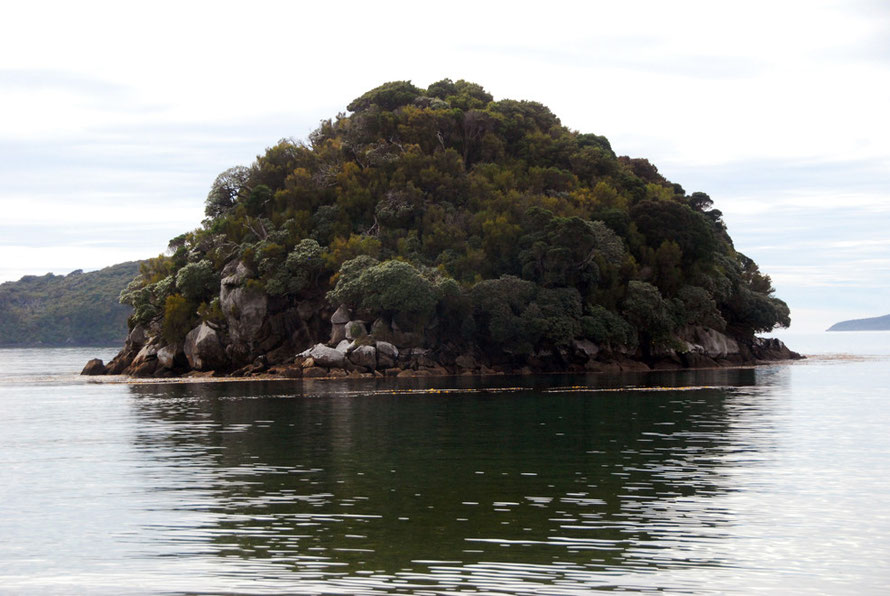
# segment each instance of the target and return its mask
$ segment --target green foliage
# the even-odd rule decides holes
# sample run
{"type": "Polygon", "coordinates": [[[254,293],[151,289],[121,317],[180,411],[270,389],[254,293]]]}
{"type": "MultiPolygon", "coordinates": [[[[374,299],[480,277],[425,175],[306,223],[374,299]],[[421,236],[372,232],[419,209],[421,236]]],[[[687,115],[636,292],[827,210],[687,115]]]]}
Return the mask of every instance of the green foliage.
{"type": "Polygon", "coordinates": [[[624,346],[631,348],[635,348],[637,344],[637,335],[635,329],[630,324],[617,314],[599,305],[590,308],[588,314],[581,318],[582,335],[600,345],[613,348],[624,346]]]}
{"type": "Polygon", "coordinates": [[[366,255],[375,258],[380,256],[381,243],[379,239],[373,236],[352,234],[347,238],[339,237],[335,237],[327,251],[322,256],[325,266],[332,270],[337,270],[346,261],[361,255],[366,255]]]}
{"type": "Polygon", "coordinates": [[[211,262],[205,258],[195,263],[188,263],[179,270],[176,276],[176,287],[185,299],[197,303],[211,297],[219,291],[219,277],[214,270],[211,262]]]}
{"type": "Polygon", "coordinates": [[[647,200],[634,205],[630,211],[631,218],[645,238],[648,246],[657,249],[666,241],[676,243],[681,252],[681,258],[684,265],[691,265],[694,261],[707,261],[715,251],[717,246],[712,225],[704,216],[683,204],[669,200],[647,200]]]}
{"type": "Polygon", "coordinates": [[[250,172],[248,168],[241,166],[235,166],[219,174],[212,185],[205,202],[205,216],[215,218],[232,209],[245,191],[250,172]]]}
{"type": "Polygon", "coordinates": [[[343,264],[337,284],[327,297],[333,303],[346,303],[373,314],[391,315],[401,312],[423,318],[432,314],[442,293],[439,287],[409,263],[393,260],[379,262],[366,256],[360,256],[343,264]]]}
{"type": "Polygon", "coordinates": [[[426,93],[430,96],[442,100],[448,105],[463,110],[482,108],[486,106],[493,100],[492,96],[479,85],[460,79],[456,83],[446,78],[429,86],[426,93]]]}
{"type": "Polygon", "coordinates": [[[173,275],[169,275],[153,283],[146,283],[145,273],[135,278],[120,294],[119,300],[121,304],[126,304],[133,307],[133,313],[129,321],[131,326],[142,324],[147,324],[156,318],[162,315],[166,297],[171,294],[175,286],[175,279],[173,275]]]}
{"type": "Polygon", "coordinates": [[[623,304],[622,313],[624,317],[639,333],[642,346],[647,347],[653,347],[667,341],[675,326],[669,306],[656,287],[648,283],[639,281],[629,281],[627,289],[627,295],[623,304]]]}
{"type": "Polygon", "coordinates": [[[532,305],[538,289],[534,283],[511,276],[504,276],[500,278],[482,281],[474,286],[469,293],[473,309],[476,332],[482,340],[500,347],[507,347],[518,353],[531,353],[540,336],[544,331],[542,323],[543,315],[537,305],[532,305]]]}
{"type": "Polygon", "coordinates": [[[194,319],[195,309],[192,302],[185,297],[179,294],[174,294],[166,297],[163,314],[162,325],[162,336],[167,343],[172,345],[181,342],[192,327],[192,323],[194,319]]]}
{"type": "Polygon", "coordinates": [[[606,137],[568,130],[546,106],[536,102],[493,98],[480,84],[444,78],[423,90],[404,80],[386,83],[361,95],[347,106],[349,112],[322,122],[305,143],[283,138],[248,166],[228,169],[215,179],[207,198],[204,227],[173,239],[168,255],[145,261],[139,278],[123,293],[122,300],[135,308],[131,323],[148,323],[165,317],[168,297],[178,293],[209,320],[216,316],[213,298],[221,269],[238,258],[254,273],[248,286],[269,293],[282,305],[325,295],[334,306],[344,303],[384,319],[405,315],[418,325],[427,321],[436,341],[475,342],[506,352],[523,353],[585,337],[604,345],[632,347],[639,341],[645,351],[667,341],[677,327],[697,323],[743,335],[789,323],[787,305],[773,296],[770,280],[748,259],[736,252],[710,196],[696,191],[688,196],[680,185],[667,180],[649,160],[616,155],[606,137]]]}
{"type": "Polygon", "coordinates": [[[96,271],[85,273],[79,270],[66,275],[25,276],[20,281],[0,283],[0,346],[75,345],[119,345],[127,335],[127,320],[132,311],[131,307],[119,303],[118,297],[140,268],[138,262],[127,262],[96,271]]]}
{"type": "Polygon", "coordinates": [[[364,94],[350,103],[347,107],[348,111],[357,112],[370,108],[373,104],[384,110],[390,111],[410,103],[421,94],[420,90],[408,81],[397,81],[384,84],[364,94]]]}
{"type": "Polygon", "coordinates": [[[709,292],[703,288],[695,286],[685,286],[678,291],[675,309],[675,320],[679,326],[688,325],[701,325],[722,331],[726,328],[726,322],[719,310],[715,301],[709,292]]]}
{"type": "Polygon", "coordinates": [[[526,214],[523,228],[528,231],[520,240],[519,245],[525,248],[518,255],[523,277],[546,287],[575,287],[586,293],[600,281],[601,269],[610,268],[623,259],[625,250],[620,238],[601,222],[591,222],[578,217],[556,217],[548,211],[533,206],[526,214]]]}
{"type": "Polygon", "coordinates": [[[283,265],[275,269],[267,279],[265,288],[270,295],[299,294],[314,286],[320,274],[325,268],[323,257],[323,248],[313,239],[303,239],[287,256],[283,265]]]}
{"type": "Polygon", "coordinates": [[[572,287],[545,289],[538,290],[535,302],[540,311],[541,328],[543,328],[542,337],[554,345],[568,345],[575,338],[581,335],[582,300],[578,290],[572,287]]]}
{"type": "Polygon", "coordinates": [[[197,313],[201,321],[219,325],[225,321],[225,317],[222,311],[220,301],[218,296],[216,296],[208,303],[203,303],[197,308],[197,313]]]}

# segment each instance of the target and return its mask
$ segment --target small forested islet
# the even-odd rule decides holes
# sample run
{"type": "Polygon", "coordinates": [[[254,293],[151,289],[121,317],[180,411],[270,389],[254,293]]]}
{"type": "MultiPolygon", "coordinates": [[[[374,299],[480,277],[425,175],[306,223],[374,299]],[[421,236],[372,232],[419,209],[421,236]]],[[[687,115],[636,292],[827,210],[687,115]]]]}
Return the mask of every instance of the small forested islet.
{"type": "Polygon", "coordinates": [[[346,112],[324,122],[304,141],[285,139],[268,148],[252,165],[228,168],[215,179],[206,200],[206,218],[201,227],[170,240],[168,253],[146,261],[120,299],[133,307],[127,344],[105,371],[146,376],[169,376],[213,370],[215,374],[311,376],[622,370],[655,367],[703,366],[791,356],[784,346],[755,338],[755,334],[790,325],[789,310],[754,261],[737,251],[711,198],[665,179],[649,160],[616,155],[606,137],[567,129],[547,107],[534,101],[496,100],[479,84],[445,79],[422,89],[407,81],[387,82],[350,102],[346,112]]]}

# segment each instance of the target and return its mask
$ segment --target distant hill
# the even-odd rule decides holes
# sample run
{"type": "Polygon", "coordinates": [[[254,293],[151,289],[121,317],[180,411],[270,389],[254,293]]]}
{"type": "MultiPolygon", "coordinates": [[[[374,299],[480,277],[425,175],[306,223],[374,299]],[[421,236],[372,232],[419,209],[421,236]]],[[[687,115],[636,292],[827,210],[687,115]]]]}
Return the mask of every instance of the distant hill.
{"type": "Polygon", "coordinates": [[[123,341],[127,334],[127,320],[133,308],[119,303],[119,294],[138,273],[139,262],[126,262],[88,273],[78,270],[66,275],[25,276],[18,281],[0,284],[0,346],[114,345],[123,341]]]}
{"type": "Polygon", "coordinates": [[[827,331],[869,331],[890,330],[890,314],[884,316],[878,317],[850,320],[839,322],[831,326],[827,331]]]}

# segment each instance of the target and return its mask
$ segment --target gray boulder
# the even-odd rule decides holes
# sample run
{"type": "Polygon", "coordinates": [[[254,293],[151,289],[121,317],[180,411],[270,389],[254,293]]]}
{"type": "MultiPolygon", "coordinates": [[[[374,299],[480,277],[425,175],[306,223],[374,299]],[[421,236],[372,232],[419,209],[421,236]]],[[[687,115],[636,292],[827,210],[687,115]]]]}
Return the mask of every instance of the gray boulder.
{"type": "Polygon", "coordinates": [[[740,348],[738,344],[735,340],[716,330],[709,328],[696,326],[691,328],[685,335],[684,339],[690,344],[690,351],[702,354],[712,358],[723,358],[740,353],[740,348]]]}
{"type": "Polygon", "coordinates": [[[224,348],[216,331],[206,324],[202,323],[187,334],[184,343],[183,350],[191,368],[195,370],[214,370],[228,365],[224,348]]]}
{"type": "Polygon", "coordinates": [[[351,317],[351,314],[348,308],[344,305],[340,305],[339,307],[331,317],[331,324],[344,324],[350,321],[351,317]]]}
{"type": "Polygon", "coordinates": [[[350,321],[351,315],[350,311],[345,305],[341,305],[331,317],[331,324],[332,326],[329,344],[335,345],[347,338],[346,329],[346,324],[350,321]]]}
{"type": "Polygon", "coordinates": [[[399,351],[397,347],[391,343],[384,341],[376,341],[376,347],[379,355],[383,356],[393,361],[393,362],[397,360],[399,356],[399,351]]]}
{"type": "Polygon", "coordinates": [[[129,332],[126,342],[134,346],[143,346],[146,342],[147,338],[145,328],[141,325],[137,325],[129,332]]]}
{"type": "Polygon", "coordinates": [[[225,283],[230,277],[222,282],[220,294],[220,305],[227,322],[230,337],[233,342],[243,344],[250,347],[260,339],[260,333],[268,311],[268,296],[261,291],[238,286],[234,287],[225,283]]]}
{"type": "Polygon", "coordinates": [[[148,343],[141,348],[134,358],[131,364],[134,368],[140,366],[150,360],[155,360],[157,357],[158,347],[154,344],[148,343]]]}
{"type": "Polygon", "coordinates": [[[756,337],[753,342],[751,348],[756,359],[763,360],[778,360],[797,359],[801,358],[800,354],[792,351],[778,338],[766,338],[756,337]]]}
{"type": "Polygon", "coordinates": [[[157,351],[157,357],[159,364],[164,367],[170,369],[174,368],[176,356],[180,351],[179,346],[166,346],[157,351]]]}
{"type": "Polygon", "coordinates": [[[86,375],[90,376],[97,375],[104,375],[108,372],[101,359],[95,358],[87,362],[80,375],[86,375]]]}
{"type": "Polygon", "coordinates": [[[350,340],[354,340],[367,335],[367,330],[364,321],[357,320],[346,323],[345,328],[345,337],[350,340]]]}
{"type": "Polygon", "coordinates": [[[352,364],[372,370],[376,369],[377,365],[377,349],[372,346],[367,345],[357,347],[347,356],[352,364]]]}
{"type": "Polygon", "coordinates": [[[220,284],[220,306],[227,323],[229,341],[227,350],[233,361],[249,361],[260,352],[267,350],[277,342],[268,342],[270,325],[266,324],[268,312],[268,296],[258,289],[246,287],[245,282],[254,276],[251,269],[241,261],[232,261],[223,269],[223,278],[220,284]]]}
{"type": "Polygon", "coordinates": [[[575,339],[572,343],[572,346],[575,353],[587,359],[594,358],[598,354],[599,350],[598,346],[591,341],[586,339],[579,340],[575,339]]]}
{"type": "Polygon", "coordinates": [[[242,285],[245,281],[253,276],[253,272],[243,261],[237,260],[233,260],[226,264],[222,272],[222,278],[221,285],[224,286],[234,287],[242,285]]]}
{"type": "Polygon", "coordinates": [[[471,370],[476,368],[477,364],[475,359],[472,355],[467,353],[468,354],[461,354],[455,358],[455,365],[460,369],[467,370],[471,370]]]}
{"type": "Polygon", "coordinates": [[[306,359],[311,358],[316,365],[328,368],[343,368],[346,361],[346,357],[344,353],[335,349],[322,344],[316,344],[316,345],[298,355],[306,359]]]}

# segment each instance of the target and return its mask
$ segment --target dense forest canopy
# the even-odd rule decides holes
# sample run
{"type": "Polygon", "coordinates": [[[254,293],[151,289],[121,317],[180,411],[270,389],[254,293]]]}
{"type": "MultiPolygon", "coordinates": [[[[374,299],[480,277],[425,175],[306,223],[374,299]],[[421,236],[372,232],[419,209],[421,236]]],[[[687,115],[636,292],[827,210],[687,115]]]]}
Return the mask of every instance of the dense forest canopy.
{"type": "Polygon", "coordinates": [[[139,262],[127,262],[91,272],[75,271],[67,275],[26,276],[18,281],[0,284],[0,346],[77,345],[112,345],[120,343],[127,335],[127,319],[133,311],[130,307],[118,303],[117,297],[138,272],[139,262]]]}
{"type": "Polygon", "coordinates": [[[673,333],[689,324],[705,325],[741,338],[790,324],[788,305],[774,296],[771,283],[752,260],[736,251],[711,197],[666,180],[648,160],[617,156],[606,137],[569,130],[545,105],[532,101],[496,100],[478,84],[444,79],[423,90],[404,80],[383,84],[347,104],[349,112],[325,121],[303,142],[284,138],[249,165],[232,167],[217,176],[206,199],[206,219],[201,228],[172,239],[168,253],[146,262],[121,299],[135,308],[130,324],[160,322],[166,341],[178,342],[200,321],[223,321],[217,293],[223,267],[238,260],[249,272],[244,286],[291,303],[324,299],[334,308],[344,303],[370,321],[379,319],[423,334],[430,341],[474,342],[488,348],[520,353],[585,337],[603,345],[640,346],[644,351],[670,342],[673,333]]]}

